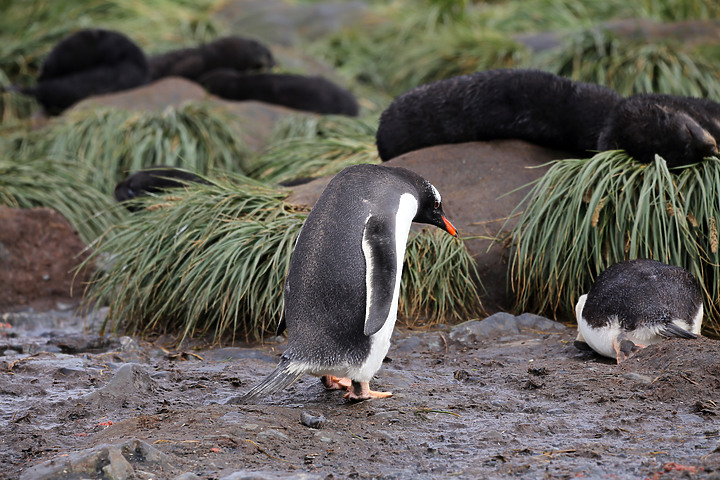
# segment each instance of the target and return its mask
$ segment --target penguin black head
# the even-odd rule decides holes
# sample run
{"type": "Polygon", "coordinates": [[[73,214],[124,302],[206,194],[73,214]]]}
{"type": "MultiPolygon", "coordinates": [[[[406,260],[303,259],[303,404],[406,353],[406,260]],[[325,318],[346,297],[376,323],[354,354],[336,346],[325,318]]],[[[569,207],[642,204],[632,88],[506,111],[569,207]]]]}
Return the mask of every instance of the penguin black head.
{"type": "Polygon", "coordinates": [[[413,172],[400,167],[396,168],[402,175],[407,177],[416,187],[418,194],[418,209],[416,215],[413,219],[414,222],[433,225],[446,231],[452,235],[457,237],[457,230],[446,217],[443,210],[441,196],[437,189],[427,180],[413,172]]]}

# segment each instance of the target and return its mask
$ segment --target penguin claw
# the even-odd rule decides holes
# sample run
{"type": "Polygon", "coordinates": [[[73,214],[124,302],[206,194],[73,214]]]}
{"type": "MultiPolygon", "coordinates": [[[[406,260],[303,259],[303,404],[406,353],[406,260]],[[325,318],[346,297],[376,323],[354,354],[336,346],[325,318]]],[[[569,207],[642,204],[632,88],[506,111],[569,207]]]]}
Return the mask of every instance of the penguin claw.
{"type": "Polygon", "coordinates": [[[325,375],[320,378],[324,387],[329,390],[350,390],[352,383],[351,379],[347,378],[340,378],[330,375],[325,375]]]}

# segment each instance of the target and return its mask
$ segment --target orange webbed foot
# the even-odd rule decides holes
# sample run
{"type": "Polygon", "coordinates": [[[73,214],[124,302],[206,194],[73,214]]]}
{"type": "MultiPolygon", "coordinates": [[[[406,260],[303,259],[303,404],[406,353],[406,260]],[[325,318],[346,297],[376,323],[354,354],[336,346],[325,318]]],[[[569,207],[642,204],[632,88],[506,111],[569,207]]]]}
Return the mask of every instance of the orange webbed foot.
{"type": "Polygon", "coordinates": [[[354,402],[377,398],[387,398],[393,395],[391,392],[370,391],[369,382],[360,382],[352,381],[352,386],[345,395],[344,398],[354,402]]]}

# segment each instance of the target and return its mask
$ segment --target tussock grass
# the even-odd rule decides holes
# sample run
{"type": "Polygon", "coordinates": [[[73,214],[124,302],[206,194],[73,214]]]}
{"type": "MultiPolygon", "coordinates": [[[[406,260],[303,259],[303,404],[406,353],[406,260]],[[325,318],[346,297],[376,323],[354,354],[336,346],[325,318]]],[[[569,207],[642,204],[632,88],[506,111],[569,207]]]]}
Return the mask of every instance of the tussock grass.
{"type": "MultiPolygon", "coordinates": [[[[382,22],[343,31],[313,46],[313,51],[327,60],[346,76],[358,82],[386,92],[394,96],[418,85],[457,75],[466,74],[483,69],[514,66],[528,56],[525,47],[498,32],[472,21],[475,15],[469,16],[464,13],[452,22],[453,17],[438,13],[434,16],[426,10],[407,10],[390,14],[397,16],[382,22]],[[400,54],[403,61],[397,60],[400,54]]],[[[440,12],[436,7],[430,12],[440,12]]]]}
{"type": "Polygon", "coordinates": [[[0,204],[16,208],[46,207],[55,209],[64,216],[75,229],[83,241],[88,244],[124,217],[125,211],[118,208],[111,196],[92,187],[81,180],[90,173],[83,172],[83,168],[66,159],[41,157],[26,158],[21,162],[11,161],[7,155],[0,151],[0,204]]]}
{"type": "Polygon", "coordinates": [[[278,126],[269,147],[255,160],[249,174],[252,177],[270,183],[278,183],[300,178],[317,177],[334,174],[346,167],[355,164],[380,162],[375,143],[375,134],[377,127],[377,119],[362,119],[339,116],[297,116],[288,118],[278,126]]]}
{"type": "Polygon", "coordinates": [[[720,18],[720,4],[714,0],[644,0],[635,3],[635,7],[641,15],[658,19],[664,21],[678,21],[692,19],[715,19],[720,18]]]}
{"type": "MultiPolygon", "coordinates": [[[[85,306],[109,303],[109,312],[104,329],[140,334],[169,331],[180,332],[183,337],[210,334],[218,340],[222,337],[260,339],[265,334],[273,332],[280,317],[282,288],[294,243],[307,214],[284,202],[285,193],[245,178],[234,176],[209,185],[198,185],[145,198],[146,209],[115,227],[112,235],[99,239],[88,262],[99,255],[114,258],[107,270],[96,274],[85,296],[85,306]]],[[[471,311],[479,305],[470,276],[472,262],[464,246],[447,235],[421,234],[412,238],[408,250],[408,257],[413,265],[405,270],[412,276],[405,277],[401,316],[422,312],[436,322],[457,316],[459,311],[471,311]]]]}
{"type": "Polygon", "coordinates": [[[720,68],[714,63],[701,57],[693,58],[678,45],[671,42],[657,43],[638,43],[619,38],[610,32],[594,29],[589,29],[570,36],[565,46],[537,57],[537,66],[557,74],[578,80],[610,86],[624,96],[640,93],[660,92],[670,94],[720,99],[720,68]]]}
{"type": "Polygon", "coordinates": [[[107,108],[83,109],[71,112],[53,122],[50,128],[31,137],[29,142],[35,145],[29,148],[37,154],[75,158],[78,163],[92,166],[87,182],[99,189],[111,194],[116,183],[129,173],[154,164],[162,164],[181,167],[203,174],[216,170],[232,172],[244,172],[247,168],[248,150],[242,141],[237,125],[229,114],[220,108],[201,102],[186,104],[177,108],[169,107],[162,112],[133,112],[128,110],[107,108]]]}
{"type": "Polygon", "coordinates": [[[686,268],[695,275],[704,287],[706,311],[706,329],[717,334],[720,330],[720,311],[716,299],[720,297],[720,288],[717,228],[720,210],[717,200],[720,187],[720,161],[712,159],[682,169],[668,170],[664,160],[658,157],[653,164],[644,165],[636,163],[622,151],[601,152],[588,160],[564,160],[556,162],[528,194],[529,202],[511,233],[515,250],[510,267],[510,276],[516,299],[515,310],[542,312],[574,318],[573,309],[578,297],[588,291],[597,275],[616,262],[638,258],[650,258],[686,268]]]}
{"type": "Polygon", "coordinates": [[[439,229],[430,227],[419,232],[411,231],[404,263],[403,278],[399,302],[399,310],[409,324],[434,325],[443,322],[452,322],[465,321],[485,314],[476,287],[478,276],[475,263],[460,240],[439,229]]]}

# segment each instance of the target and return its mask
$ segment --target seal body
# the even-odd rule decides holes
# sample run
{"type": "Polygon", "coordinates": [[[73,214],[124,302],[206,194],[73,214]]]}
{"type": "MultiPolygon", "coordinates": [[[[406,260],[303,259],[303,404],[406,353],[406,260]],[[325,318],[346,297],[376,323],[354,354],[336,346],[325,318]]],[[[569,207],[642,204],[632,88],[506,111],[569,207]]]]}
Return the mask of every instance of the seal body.
{"type": "Polygon", "coordinates": [[[626,98],[619,102],[608,115],[598,139],[598,150],[623,149],[636,160],[642,163],[653,163],[656,154],[661,156],[666,162],[669,168],[677,167],[699,162],[718,153],[717,140],[720,136],[720,106],[708,100],[694,98],[655,94],[640,94],[626,98]]]}
{"type": "Polygon", "coordinates": [[[389,395],[369,390],[369,382],[379,368],[388,350],[396,318],[403,260],[411,222],[416,221],[435,225],[455,235],[456,231],[442,212],[440,195],[428,181],[409,170],[373,165],[359,165],[345,168],[328,185],[308,216],[304,224],[291,259],[284,290],[284,316],[278,331],[287,328],[289,344],[276,371],[242,398],[243,402],[282,389],[303,374],[320,375],[328,388],[349,387],[347,398],[356,400],[389,395]]]}
{"type": "Polygon", "coordinates": [[[575,309],[578,326],[578,341],[585,342],[598,353],[604,356],[617,359],[618,364],[630,357],[640,348],[662,341],[667,338],[696,338],[700,334],[703,314],[703,302],[700,287],[691,273],[682,268],[647,259],[616,263],[600,274],[587,294],[581,296],[576,305],[575,309]]]}
{"type": "Polygon", "coordinates": [[[610,111],[621,98],[614,90],[603,86],[575,81],[548,72],[519,69],[495,69],[446,79],[414,88],[396,98],[381,116],[376,138],[378,151],[382,160],[388,160],[408,152],[435,145],[501,139],[521,139],[546,147],[560,149],[579,154],[596,149],[598,136],[604,120],[610,111]]]}
{"type": "Polygon", "coordinates": [[[279,105],[298,110],[307,111],[323,114],[334,114],[352,116],[358,116],[359,107],[356,99],[352,93],[323,77],[319,76],[307,76],[292,74],[243,74],[227,69],[220,69],[211,72],[200,78],[199,83],[209,92],[222,98],[235,101],[254,100],[279,105]]]}
{"type": "Polygon", "coordinates": [[[185,187],[190,183],[207,183],[203,178],[191,172],[173,167],[162,165],[155,165],[133,173],[117,184],[114,190],[114,196],[117,201],[124,204],[127,209],[133,212],[139,210],[138,206],[127,201],[153,193],[157,193],[172,188],[185,187]]]}
{"type": "Polygon", "coordinates": [[[60,41],[51,51],[43,62],[36,87],[21,89],[23,93],[34,96],[49,114],[58,114],[80,100],[89,96],[114,92],[129,89],[145,84],[149,81],[149,67],[144,53],[135,43],[126,36],[118,32],[101,29],[85,29],[74,33],[60,41]]]}
{"type": "Polygon", "coordinates": [[[170,76],[178,76],[196,81],[202,76],[216,69],[229,69],[240,72],[244,72],[268,69],[275,65],[275,60],[270,50],[264,45],[256,40],[235,36],[227,36],[196,47],[173,50],[162,54],[149,57],[150,75],[153,80],[170,76]]]}

